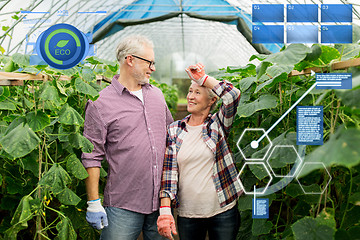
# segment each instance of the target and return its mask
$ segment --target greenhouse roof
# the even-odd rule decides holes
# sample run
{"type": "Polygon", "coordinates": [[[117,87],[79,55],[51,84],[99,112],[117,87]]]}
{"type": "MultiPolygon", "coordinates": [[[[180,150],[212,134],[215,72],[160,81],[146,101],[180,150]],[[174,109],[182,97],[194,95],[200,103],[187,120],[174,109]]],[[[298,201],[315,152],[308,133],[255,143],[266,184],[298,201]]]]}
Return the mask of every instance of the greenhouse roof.
{"type": "MultiPolygon", "coordinates": [[[[5,50],[5,54],[11,55],[17,52],[31,54],[35,48],[36,39],[44,30],[57,23],[67,23],[76,27],[87,35],[93,44],[91,52],[100,58],[110,60],[115,60],[115,51],[117,43],[122,38],[131,34],[141,34],[147,36],[154,41],[157,67],[154,77],[162,81],[169,82],[173,78],[180,78],[184,76],[184,67],[195,62],[203,62],[209,71],[228,66],[246,65],[253,54],[276,52],[281,48],[283,44],[252,44],[251,38],[252,14],[252,4],[324,4],[352,4],[353,17],[353,23],[359,23],[359,4],[354,0],[268,0],[264,1],[220,0],[199,1],[181,0],[125,0],[121,1],[109,0],[105,2],[90,0],[57,0],[6,0],[0,2],[0,18],[3,31],[0,44],[5,50]]],[[[321,25],[318,21],[311,25],[321,25]]]]}

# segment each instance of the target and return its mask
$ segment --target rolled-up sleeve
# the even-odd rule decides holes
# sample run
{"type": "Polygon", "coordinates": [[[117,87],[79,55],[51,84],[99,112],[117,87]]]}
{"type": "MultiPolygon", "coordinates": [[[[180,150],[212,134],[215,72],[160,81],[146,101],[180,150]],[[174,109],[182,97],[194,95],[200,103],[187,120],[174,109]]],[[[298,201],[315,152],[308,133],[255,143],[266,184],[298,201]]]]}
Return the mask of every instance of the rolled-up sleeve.
{"type": "Polygon", "coordinates": [[[95,103],[89,100],[86,105],[85,110],[85,115],[84,130],[83,134],[94,146],[94,150],[90,153],[82,153],[82,162],[85,168],[94,167],[101,167],[101,162],[104,158],[105,154],[105,146],[107,131],[106,127],[96,106],[95,103]]]}
{"type": "Polygon", "coordinates": [[[228,135],[233,122],[235,118],[241,94],[239,90],[233,86],[230,82],[226,81],[222,81],[217,85],[213,88],[213,90],[222,100],[223,101],[221,106],[218,112],[217,111],[217,115],[219,122],[223,129],[226,135],[228,135]]]}
{"type": "Polygon", "coordinates": [[[178,167],[176,157],[176,144],[175,140],[171,138],[169,133],[171,128],[171,124],[168,130],[166,147],[164,163],[163,168],[163,172],[160,191],[160,198],[169,197],[170,197],[171,200],[175,200],[175,205],[178,205],[177,193],[178,175],[178,167]]]}

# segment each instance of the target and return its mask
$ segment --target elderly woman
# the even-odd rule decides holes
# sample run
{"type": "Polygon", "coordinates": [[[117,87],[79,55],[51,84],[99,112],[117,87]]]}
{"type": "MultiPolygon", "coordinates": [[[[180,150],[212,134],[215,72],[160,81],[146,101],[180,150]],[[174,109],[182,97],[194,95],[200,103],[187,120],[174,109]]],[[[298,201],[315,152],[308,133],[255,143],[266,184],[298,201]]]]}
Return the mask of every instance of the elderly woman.
{"type": "Polygon", "coordinates": [[[185,69],[192,81],[187,97],[187,109],[191,114],[182,120],[173,123],[168,127],[167,141],[160,195],[161,200],[160,213],[157,224],[159,233],[168,239],[172,239],[172,234],[177,234],[174,219],[172,215],[171,206],[177,207],[179,238],[185,240],[199,240],[205,239],[207,232],[211,240],[228,240],[235,239],[238,231],[240,222],[238,210],[236,206],[237,198],[243,193],[237,178],[237,172],[232,155],[226,141],[235,116],[241,92],[230,83],[223,81],[221,82],[205,74],[203,64],[196,64],[185,69]],[[210,114],[210,110],[216,103],[218,96],[223,100],[219,111],[214,114],[210,114]]]}

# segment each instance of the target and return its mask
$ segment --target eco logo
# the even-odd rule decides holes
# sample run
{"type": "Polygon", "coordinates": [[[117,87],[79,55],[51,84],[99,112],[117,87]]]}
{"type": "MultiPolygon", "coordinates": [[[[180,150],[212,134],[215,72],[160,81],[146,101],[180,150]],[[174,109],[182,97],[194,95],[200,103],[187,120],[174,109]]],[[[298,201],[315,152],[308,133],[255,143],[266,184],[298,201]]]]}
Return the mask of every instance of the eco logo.
{"type": "Polygon", "coordinates": [[[85,58],[89,49],[89,45],[88,41],[86,37],[82,32],[72,25],[61,23],[52,26],[42,33],[37,40],[36,44],[36,48],[39,56],[50,66],[54,68],[61,69],[66,69],[71,68],[75,66],[85,58]]]}

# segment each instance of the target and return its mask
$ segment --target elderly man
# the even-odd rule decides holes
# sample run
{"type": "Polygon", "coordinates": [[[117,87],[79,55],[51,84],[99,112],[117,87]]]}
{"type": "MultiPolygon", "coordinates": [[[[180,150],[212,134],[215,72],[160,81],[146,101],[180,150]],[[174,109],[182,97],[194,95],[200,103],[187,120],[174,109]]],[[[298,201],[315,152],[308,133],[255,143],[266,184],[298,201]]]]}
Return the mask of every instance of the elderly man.
{"type": "Polygon", "coordinates": [[[153,43],[148,39],[142,36],[130,36],[121,41],[118,46],[116,54],[120,67],[120,75],[115,75],[110,85],[101,91],[99,98],[95,101],[87,101],[84,128],[84,136],[90,140],[94,146],[92,153],[83,153],[82,161],[89,175],[85,182],[88,196],[87,221],[94,227],[102,230],[101,239],[136,240],[142,230],[145,240],[163,239],[157,232],[156,221],[158,216],[159,202],[159,193],[166,139],[166,127],[173,121],[161,90],[149,84],[150,75],[155,69],[153,43]],[[105,157],[109,165],[107,181],[104,195],[103,208],[99,195],[99,181],[101,162],[105,157]]]}

